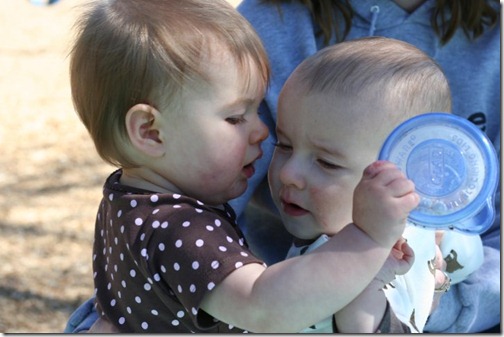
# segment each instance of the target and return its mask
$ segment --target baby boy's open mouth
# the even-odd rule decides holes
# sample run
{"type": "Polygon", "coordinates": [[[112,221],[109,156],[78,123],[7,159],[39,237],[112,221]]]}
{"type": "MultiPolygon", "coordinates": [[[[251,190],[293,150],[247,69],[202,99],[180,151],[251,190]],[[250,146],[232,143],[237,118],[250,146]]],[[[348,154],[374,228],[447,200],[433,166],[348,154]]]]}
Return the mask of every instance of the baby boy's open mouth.
{"type": "Polygon", "coordinates": [[[282,200],[283,210],[287,215],[294,216],[301,216],[307,214],[308,212],[307,210],[294,203],[290,203],[285,201],[286,200],[282,200]]]}

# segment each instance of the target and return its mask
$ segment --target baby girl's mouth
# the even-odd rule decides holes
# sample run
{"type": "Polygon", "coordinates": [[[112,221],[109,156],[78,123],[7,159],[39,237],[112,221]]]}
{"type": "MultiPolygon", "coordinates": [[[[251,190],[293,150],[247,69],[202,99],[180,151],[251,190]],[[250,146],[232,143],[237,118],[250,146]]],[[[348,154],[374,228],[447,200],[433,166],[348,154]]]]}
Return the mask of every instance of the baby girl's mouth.
{"type": "Polygon", "coordinates": [[[253,163],[252,163],[243,167],[243,171],[247,179],[251,178],[255,172],[255,167],[254,169],[253,163]]]}
{"type": "Polygon", "coordinates": [[[255,171],[254,164],[257,160],[261,158],[263,154],[262,151],[261,151],[257,157],[252,162],[248,164],[243,167],[243,171],[247,179],[251,178],[254,175],[255,171]]]}

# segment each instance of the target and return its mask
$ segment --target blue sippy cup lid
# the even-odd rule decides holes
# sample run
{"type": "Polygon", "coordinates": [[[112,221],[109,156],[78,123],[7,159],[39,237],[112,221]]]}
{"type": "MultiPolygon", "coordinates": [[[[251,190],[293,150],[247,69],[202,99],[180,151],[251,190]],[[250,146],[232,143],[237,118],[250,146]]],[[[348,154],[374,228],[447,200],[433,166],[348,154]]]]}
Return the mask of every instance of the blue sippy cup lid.
{"type": "Polygon", "coordinates": [[[490,227],[495,217],[493,201],[499,178],[497,156],[494,148],[484,133],[472,123],[463,118],[445,113],[427,113],[412,118],[399,125],[387,138],[380,152],[379,158],[393,162],[415,183],[415,188],[421,199],[419,205],[410,213],[409,220],[414,224],[434,229],[452,229],[467,233],[476,234],[482,233],[490,227]]]}

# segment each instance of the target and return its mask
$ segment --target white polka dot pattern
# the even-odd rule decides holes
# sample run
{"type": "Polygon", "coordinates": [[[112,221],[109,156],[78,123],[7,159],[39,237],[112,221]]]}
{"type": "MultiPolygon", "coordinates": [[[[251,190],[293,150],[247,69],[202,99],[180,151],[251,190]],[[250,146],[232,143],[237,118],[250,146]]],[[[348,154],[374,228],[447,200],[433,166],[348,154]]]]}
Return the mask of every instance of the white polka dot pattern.
{"type": "Polygon", "coordinates": [[[93,264],[98,313],[107,315],[121,332],[230,332],[243,331],[215,320],[207,314],[200,315],[198,309],[201,299],[231,272],[249,263],[263,263],[251,254],[234,222],[233,212],[227,204],[225,212],[207,206],[200,201],[176,194],[148,194],[119,184],[120,170],[109,178],[104,188],[104,196],[97,217],[97,228],[94,243],[93,264]]]}

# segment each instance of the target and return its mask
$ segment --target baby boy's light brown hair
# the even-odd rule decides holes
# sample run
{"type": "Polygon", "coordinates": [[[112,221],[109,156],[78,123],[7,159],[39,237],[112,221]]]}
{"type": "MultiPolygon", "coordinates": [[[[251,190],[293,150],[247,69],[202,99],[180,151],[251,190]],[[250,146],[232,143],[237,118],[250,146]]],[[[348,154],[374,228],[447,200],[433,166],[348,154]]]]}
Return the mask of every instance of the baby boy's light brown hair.
{"type": "Polygon", "coordinates": [[[337,95],[353,102],[358,102],[365,99],[374,103],[361,110],[358,116],[346,116],[346,118],[357,118],[363,131],[376,133],[375,139],[381,143],[392,129],[404,120],[420,114],[432,112],[451,112],[451,95],[448,82],[442,70],[434,60],[416,47],[405,42],[385,37],[369,37],[343,42],[324,48],[302,62],[288,80],[286,85],[297,86],[299,94],[320,95],[320,100],[325,95],[337,95]]]}

